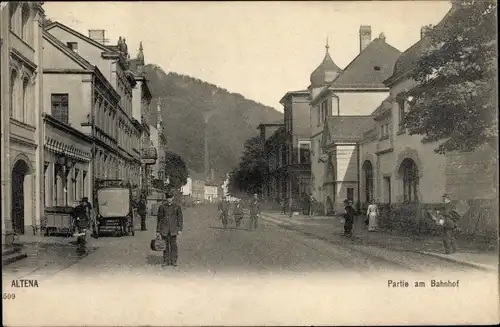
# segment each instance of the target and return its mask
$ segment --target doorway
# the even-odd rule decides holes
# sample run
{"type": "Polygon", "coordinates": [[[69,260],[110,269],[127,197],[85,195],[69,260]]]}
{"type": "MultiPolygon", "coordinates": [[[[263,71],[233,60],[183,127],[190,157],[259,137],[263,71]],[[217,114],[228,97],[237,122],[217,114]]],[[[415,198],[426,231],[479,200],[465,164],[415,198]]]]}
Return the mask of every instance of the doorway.
{"type": "Polygon", "coordinates": [[[25,186],[26,188],[25,182],[26,176],[29,175],[30,171],[29,167],[24,160],[18,160],[15,164],[12,171],[11,191],[12,197],[12,210],[11,214],[13,231],[18,234],[24,234],[25,218],[25,203],[27,199],[25,195],[25,186]]]}

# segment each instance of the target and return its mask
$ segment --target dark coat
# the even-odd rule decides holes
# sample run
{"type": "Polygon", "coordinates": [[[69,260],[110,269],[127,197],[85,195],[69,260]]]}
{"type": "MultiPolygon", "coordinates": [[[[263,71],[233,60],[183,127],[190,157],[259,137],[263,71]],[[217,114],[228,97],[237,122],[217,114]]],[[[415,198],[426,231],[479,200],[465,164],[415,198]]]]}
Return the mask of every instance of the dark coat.
{"type": "Polygon", "coordinates": [[[250,214],[252,215],[256,215],[260,214],[260,205],[259,200],[252,199],[250,205],[250,214]]]}
{"type": "Polygon", "coordinates": [[[233,211],[234,216],[240,218],[238,217],[243,217],[244,215],[243,209],[241,205],[236,205],[233,211]]]}
{"type": "Polygon", "coordinates": [[[163,235],[177,235],[183,228],[183,216],[181,207],[177,204],[173,204],[169,205],[165,203],[159,206],[157,217],[157,232],[163,235]]]}
{"type": "Polygon", "coordinates": [[[147,211],[146,204],[142,199],[140,202],[139,200],[138,207],[138,213],[141,215],[145,215],[147,211]]]}

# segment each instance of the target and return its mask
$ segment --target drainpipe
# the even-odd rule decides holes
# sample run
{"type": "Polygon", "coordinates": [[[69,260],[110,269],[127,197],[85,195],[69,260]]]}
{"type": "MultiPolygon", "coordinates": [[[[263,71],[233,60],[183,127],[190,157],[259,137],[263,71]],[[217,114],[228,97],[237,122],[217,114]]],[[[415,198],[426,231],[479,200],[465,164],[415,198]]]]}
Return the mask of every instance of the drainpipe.
{"type": "Polygon", "coordinates": [[[360,148],[359,143],[356,144],[357,162],[357,209],[359,212],[361,208],[360,197],[360,156],[360,152],[359,154],[360,148]]]}
{"type": "Polygon", "coordinates": [[[92,173],[91,178],[92,184],[90,188],[91,195],[90,196],[92,202],[96,205],[95,192],[95,157],[96,153],[95,134],[95,108],[94,103],[95,81],[95,74],[93,72],[91,82],[91,126],[92,148],[91,161],[92,173]]]}

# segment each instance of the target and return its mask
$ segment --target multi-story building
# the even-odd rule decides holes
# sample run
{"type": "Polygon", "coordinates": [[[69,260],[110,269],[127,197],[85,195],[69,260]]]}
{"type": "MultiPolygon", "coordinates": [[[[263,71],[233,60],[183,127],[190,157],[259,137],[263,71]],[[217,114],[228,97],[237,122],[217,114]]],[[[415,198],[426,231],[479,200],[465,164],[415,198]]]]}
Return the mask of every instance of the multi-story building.
{"type": "Polygon", "coordinates": [[[366,120],[362,117],[369,116],[373,111],[389,94],[389,88],[383,84],[384,80],[391,76],[395,63],[401,52],[387,43],[383,33],[375,40],[371,41],[371,26],[361,26],[359,31],[360,45],[360,53],[344,70],[340,70],[332,61],[327,51],[324,62],[311,74],[311,95],[310,108],[311,112],[312,172],[312,186],[313,196],[323,204],[327,212],[341,208],[343,199],[350,198],[356,202],[359,198],[359,192],[355,186],[358,179],[346,171],[352,157],[358,155],[356,144],[356,139],[350,140],[343,140],[343,126],[354,126],[352,132],[347,131],[349,138],[354,138],[354,132],[359,131],[357,124],[366,120]],[[345,125],[340,125],[329,121],[330,127],[325,127],[325,123],[329,117],[338,117],[345,125]],[[324,153],[325,147],[329,147],[331,142],[335,142],[335,147],[330,149],[329,153],[324,153]],[[327,136],[322,134],[327,129],[330,137],[338,136],[338,138],[328,141],[327,136]],[[332,125],[342,129],[338,131],[332,131],[332,125]]]}
{"type": "Polygon", "coordinates": [[[310,141],[311,134],[309,98],[309,91],[306,90],[287,92],[280,102],[284,107],[285,161],[284,174],[287,192],[282,193],[282,198],[297,198],[305,195],[311,193],[310,182],[311,182],[310,141]]]}
{"type": "MultiPolygon", "coordinates": [[[[115,178],[128,181],[135,185],[139,185],[141,168],[140,151],[140,139],[141,135],[140,124],[133,118],[132,109],[132,91],[137,82],[134,75],[129,68],[129,57],[126,43],[120,38],[117,45],[111,46],[106,44],[105,34],[104,30],[90,30],[88,37],[58,22],[54,22],[46,25],[45,30],[101,72],[106,82],[99,78],[94,78],[94,82],[104,84],[100,86],[93,85],[92,81],[83,81],[88,85],[84,92],[80,93],[84,100],[88,99],[92,101],[92,111],[74,113],[87,134],[91,135],[93,140],[93,178],[115,178]]],[[[58,63],[51,67],[47,66],[47,70],[53,77],[59,73],[58,63]]],[[[81,79],[78,83],[82,83],[81,79]]]]}
{"type": "Polygon", "coordinates": [[[111,122],[119,113],[120,96],[98,68],[79,55],[76,49],[62,42],[45,30],[43,34],[44,76],[44,115],[45,127],[44,180],[45,206],[67,206],[84,196],[92,198],[94,181],[92,177],[104,178],[117,177],[111,166],[119,156],[115,129],[111,122]],[[92,124],[92,116],[97,117],[92,124]],[[109,116],[109,120],[102,119],[109,116]],[[93,158],[97,163],[92,163],[93,158]]]}
{"type": "Polygon", "coordinates": [[[137,56],[129,62],[130,68],[134,75],[137,84],[133,91],[133,101],[132,106],[133,118],[140,123],[142,132],[140,141],[141,157],[141,162],[140,187],[143,194],[148,194],[148,189],[150,188],[152,167],[156,164],[158,157],[157,149],[153,145],[151,138],[151,134],[149,120],[152,97],[146,77],[143,70],[145,64],[144,49],[141,41],[139,46],[139,50],[137,56]]]}
{"type": "MultiPolygon", "coordinates": [[[[422,143],[422,135],[409,135],[402,123],[405,114],[409,109],[409,104],[402,94],[417,84],[410,76],[420,58],[428,49],[429,41],[425,36],[427,29],[423,27],[420,40],[401,55],[395,64],[393,72],[385,82],[390,89],[390,95],[373,113],[374,127],[365,132],[360,145],[359,171],[362,202],[372,198],[381,203],[406,204],[418,203],[422,205],[440,202],[443,193],[449,194],[453,200],[461,204],[470,213],[464,215],[460,222],[461,228],[468,232],[494,231],[498,225],[498,215],[475,215],[473,207],[482,208],[497,205],[497,185],[498,178],[496,164],[492,164],[497,153],[487,144],[470,153],[449,152],[445,156],[434,152],[440,142],[422,143]]],[[[444,25],[455,11],[453,7],[438,25],[444,25]]]]}
{"type": "Polygon", "coordinates": [[[43,60],[42,53],[42,22],[44,14],[41,1],[31,2],[10,2],[3,4],[0,13],[0,26],[1,48],[0,52],[1,118],[1,194],[2,244],[12,244],[14,233],[23,234],[31,227],[39,225],[43,210],[41,200],[43,195],[42,180],[43,163],[42,159],[43,147],[39,146],[43,136],[42,119],[43,73],[41,68],[43,60]]]}

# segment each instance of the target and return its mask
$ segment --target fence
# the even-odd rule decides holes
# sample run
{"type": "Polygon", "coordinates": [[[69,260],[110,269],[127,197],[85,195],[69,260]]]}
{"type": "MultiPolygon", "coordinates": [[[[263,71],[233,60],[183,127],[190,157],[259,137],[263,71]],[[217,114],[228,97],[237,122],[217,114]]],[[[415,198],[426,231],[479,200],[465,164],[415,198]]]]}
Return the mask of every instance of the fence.
{"type": "MultiPolygon", "coordinates": [[[[440,233],[440,228],[436,224],[429,216],[427,212],[432,209],[437,210],[443,210],[443,204],[418,203],[416,204],[382,204],[378,206],[380,214],[379,221],[379,227],[389,231],[396,231],[404,234],[415,235],[435,235],[440,233]]],[[[459,221],[458,226],[462,234],[474,236],[480,236],[488,238],[493,238],[497,236],[498,216],[498,203],[494,200],[467,200],[468,208],[459,221]]],[[[361,207],[366,209],[366,204],[361,207]]]]}

